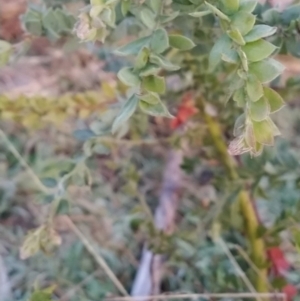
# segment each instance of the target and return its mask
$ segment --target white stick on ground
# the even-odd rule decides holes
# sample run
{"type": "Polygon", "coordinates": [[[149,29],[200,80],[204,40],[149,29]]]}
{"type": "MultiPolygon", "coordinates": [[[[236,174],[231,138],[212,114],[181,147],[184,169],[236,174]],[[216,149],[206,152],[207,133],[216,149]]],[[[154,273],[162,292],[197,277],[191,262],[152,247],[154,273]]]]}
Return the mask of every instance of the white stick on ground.
{"type": "MultiPolygon", "coordinates": [[[[175,219],[179,200],[178,191],[180,188],[182,181],[182,172],[180,167],[184,153],[180,150],[172,150],[170,153],[164,175],[162,187],[159,200],[159,204],[155,212],[155,225],[157,229],[161,229],[167,234],[173,233],[175,226],[175,219]]],[[[134,281],[131,293],[132,296],[142,296],[146,297],[148,296],[160,294],[160,286],[163,275],[163,267],[164,259],[162,254],[155,254],[145,246],[143,252],[139,268],[134,281]]],[[[148,300],[147,298],[142,300],[148,300]]]]}

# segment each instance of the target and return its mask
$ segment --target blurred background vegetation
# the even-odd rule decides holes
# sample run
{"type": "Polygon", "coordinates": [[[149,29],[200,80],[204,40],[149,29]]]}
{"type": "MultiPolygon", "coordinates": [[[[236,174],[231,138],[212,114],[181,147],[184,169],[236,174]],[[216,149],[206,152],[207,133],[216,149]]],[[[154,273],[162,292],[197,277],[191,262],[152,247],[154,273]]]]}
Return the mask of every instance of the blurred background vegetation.
{"type": "MultiPolygon", "coordinates": [[[[300,72],[300,60],[290,55],[300,56],[299,34],[283,42],[277,37],[281,51],[277,58],[287,66],[284,74],[274,85],[288,104],[274,116],[282,135],[273,147],[267,148],[259,158],[252,158],[246,154],[238,157],[238,180],[230,180],[200,113],[185,121],[184,129],[174,129],[170,121],[159,117],[149,117],[138,111],[116,138],[110,135],[111,125],[119,109],[118,101],[125,93],[125,87],[116,79],[116,72],[131,62],[112,55],[113,46],[124,44],[141,26],[131,17],[119,23],[107,44],[80,44],[71,34],[77,10],[85,4],[80,1],[45,1],[46,5],[60,7],[62,2],[67,5],[69,28],[63,32],[47,32],[47,37],[34,38],[24,33],[20,19],[27,9],[27,0],[0,1],[0,38],[14,43],[19,51],[15,63],[0,68],[0,126],[6,136],[1,136],[0,157],[0,300],[32,301],[45,300],[49,294],[44,292],[43,299],[31,293],[47,287],[54,300],[68,301],[101,300],[105,297],[119,295],[118,289],[86,245],[78,231],[87,239],[95,251],[105,261],[124,288],[130,293],[139,265],[145,241],[153,251],[164,254],[164,275],[160,287],[162,292],[231,293],[244,292],[250,290],[239,270],[244,270],[252,283],[257,271],[250,258],[243,222],[235,201],[243,186],[247,186],[261,222],[257,236],[264,239],[268,249],[268,261],[262,263],[268,270],[270,292],[286,291],[290,300],[299,300],[300,282],[300,160],[300,102],[299,98],[300,72]],[[168,170],[170,153],[180,152],[180,185],[173,190],[179,200],[172,234],[166,235],[156,231],[153,226],[153,214],[158,205],[168,172],[172,178],[172,168],[168,170]],[[45,222],[54,199],[51,189],[60,185],[65,189],[64,196],[55,207],[53,229],[42,232],[45,243],[27,235],[45,222]],[[11,143],[48,190],[42,192],[13,152],[11,143]],[[218,244],[212,237],[215,225],[222,225],[222,237],[218,244]]],[[[209,113],[220,127],[226,144],[230,141],[235,118],[241,113],[232,101],[225,105],[226,90],[232,79],[202,72],[206,62],[200,53],[207,53],[212,45],[200,36],[196,40],[198,58],[183,54],[177,58],[184,70],[190,68],[198,78],[207,101],[209,113]]],[[[169,93],[166,99],[170,112],[176,116],[182,111],[182,99],[191,97],[187,92],[192,86],[188,71],[179,76],[170,74],[167,79],[169,93]]],[[[194,25],[179,17],[175,25],[184,32],[194,25]]]]}

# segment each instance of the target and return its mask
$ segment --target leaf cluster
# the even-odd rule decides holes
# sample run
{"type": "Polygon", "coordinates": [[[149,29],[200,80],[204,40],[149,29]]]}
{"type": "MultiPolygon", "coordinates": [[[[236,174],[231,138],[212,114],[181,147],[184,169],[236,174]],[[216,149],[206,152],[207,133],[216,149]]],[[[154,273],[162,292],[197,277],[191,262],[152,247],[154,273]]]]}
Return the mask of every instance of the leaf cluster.
{"type": "Polygon", "coordinates": [[[73,29],[76,19],[72,14],[62,7],[50,7],[48,8],[44,6],[29,5],[27,10],[21,18],[22,24],[26,31],[35,36],[45,36],[50,39],[55,40],[63,36],[72,34],[73,29]]]}
{"type": "Polygon", "coordinates": [[[206,2],[204,7],[208,10],[203,10],[191,14],[195,17],[200,17],[209,13],[215,14],[219,19],[223,34],[215,43],[209,55],[209,68],[212,72],[222,60],[230,64],[235,65],[236,71],[234,80],[230,88],[230,95],[239,107],[244,108],[244,113],[237,119],[234,130],[234,134],[237,138],[230,143],[229,150],[231,154],[236,155],[246,152],[250,152],[254,156],[260,155],[264,145],[274,145],[274,137],[280,134],[278,129],[270,117],[271,114],[277,111],[285,104],[279,94],[265,85],[269,83],[279,76],[284,68],[280,63],[269,57],[275,52],[276,47],[265,39],[276,32],[276,28],[266,25],[255,25],[256,17],[253,13],[258,1],[228,0],[220,3],[216,6],[206,2]]]}

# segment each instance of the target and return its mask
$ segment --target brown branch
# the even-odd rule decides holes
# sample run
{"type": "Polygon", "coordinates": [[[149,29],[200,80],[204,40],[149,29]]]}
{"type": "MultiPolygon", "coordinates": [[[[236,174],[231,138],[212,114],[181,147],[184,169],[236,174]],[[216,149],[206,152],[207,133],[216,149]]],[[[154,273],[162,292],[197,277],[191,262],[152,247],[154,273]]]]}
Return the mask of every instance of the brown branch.
{"type": "MultiPolygon", "coordinates": [[[[267,269],[259,267],[267,261],[266,254],[266,249],[265,244],[262,238],[257,238],[257,231],[259,224],[254,206],[248,192],[245,187],[239,194],[238,200],[241,213],[244,219],[247,238],[249,242],[251,257],[254,263],[259,268],[259,274],[256,280],[255,288],[259,292],[268,292],[267,269]]],[[[213,117],[207,114],[205,108],[205,104],[202,98],[198,96],[197,105],[203,117],[213,142],[222,162],[226,169],[231,180],[235,181],[239,180],[236,163],[228,153],[226,144],[223,137],[220,127],[217,121],[215,121],[213,117]]]]}

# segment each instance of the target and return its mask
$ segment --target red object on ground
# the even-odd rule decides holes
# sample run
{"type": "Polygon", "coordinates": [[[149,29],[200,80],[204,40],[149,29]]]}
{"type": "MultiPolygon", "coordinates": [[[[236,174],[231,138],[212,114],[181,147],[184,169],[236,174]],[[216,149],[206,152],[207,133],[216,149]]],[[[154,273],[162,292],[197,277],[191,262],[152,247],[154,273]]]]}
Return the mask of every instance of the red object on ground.
{"type": "Polygon", "coordinates": [[[179,105],[177,114],[173,120],[172,118],[170,125],[172,129],[175,129],[182,125],[186,123],[189,118],[197,113],[198,111],[194,104],[193,96],[192,92],[188,92],[184,94],[182,99],[182,103],[179,105]]]}
{"type": "Polygon", "coordinates": [[[284,254],[280,248],[278,247],[273,247],[269,249],[268,250],[268,256],[272,263],[272,266],[274,270],[276,276],[281,276],[288,270],[290,266],[286,259],[285,258],[284,254]]]}
{"type": "Polygon", "coordinates": [[[289,284],[287,285],[283,288],[282,292],[286,294],[287,298],[288,301],[292,301],[295,296],[296,298],[297,294],[297,288],[293,285],[289,284]]]}
{"type": "MultiPolygon", "coordinates": [[[[276,276],[284,276],[285,272],[287,272],[290,267],[290,265],[286,259],[282,250],[278,247],[273,247],[269,249],[268,249],[267,253],[269,258],[272,263],[272,267],[276,276]]],[[[297,294],[297,289],[294,285],[290,284],[287,284],[282,290],[282,292],[286,294],[287,298],[288,301],[292,301],[293,299],[297,294]]]]}

